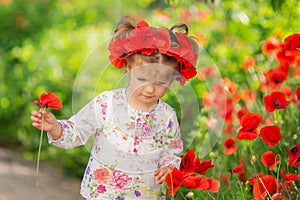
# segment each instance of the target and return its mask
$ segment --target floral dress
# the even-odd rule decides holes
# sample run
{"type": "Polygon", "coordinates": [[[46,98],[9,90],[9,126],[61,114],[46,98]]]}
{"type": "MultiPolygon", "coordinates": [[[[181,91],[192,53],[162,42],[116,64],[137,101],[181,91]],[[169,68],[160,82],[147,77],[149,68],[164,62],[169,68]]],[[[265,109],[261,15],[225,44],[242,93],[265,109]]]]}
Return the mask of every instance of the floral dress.
{"type": "Polygon", "coordinates": [[[161,100],[153,109],[148,112],[139,111],[134,109],[128,104],[125,93],[125,88],[103,92],[92,100],[75,115],[68,120],[59,120],[63,128],[63,134],[58,140],[54,140],[48,135],[50,144],[66,149],[81,145],[85,145],[90,138],[93,137],[93,143],[89,161],[85,171],[81,185],[81,195],[87,199],[99,200],[112,199],[110,200],[157,199],[165,199],[159,196],[161,188],[156,182],[154,171],[161,167],[167,166],[178,167],[180,160],[179,154],[183,148],[183,144],[180,135],[179,127],[175,111],[167,104],[161,100]]]}

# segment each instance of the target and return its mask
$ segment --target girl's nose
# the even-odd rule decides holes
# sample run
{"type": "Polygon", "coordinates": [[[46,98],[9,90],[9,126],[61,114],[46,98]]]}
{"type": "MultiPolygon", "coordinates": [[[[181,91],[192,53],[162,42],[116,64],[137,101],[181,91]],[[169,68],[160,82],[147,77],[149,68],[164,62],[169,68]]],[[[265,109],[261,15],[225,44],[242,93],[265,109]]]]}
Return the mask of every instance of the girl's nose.
{"type": "Polygon", "coordinates": [[[153,93],[155,89],[154,87],[155,87],[153,83],[149,83],[145,85],[145,91],[148,93],[153,93]]]}

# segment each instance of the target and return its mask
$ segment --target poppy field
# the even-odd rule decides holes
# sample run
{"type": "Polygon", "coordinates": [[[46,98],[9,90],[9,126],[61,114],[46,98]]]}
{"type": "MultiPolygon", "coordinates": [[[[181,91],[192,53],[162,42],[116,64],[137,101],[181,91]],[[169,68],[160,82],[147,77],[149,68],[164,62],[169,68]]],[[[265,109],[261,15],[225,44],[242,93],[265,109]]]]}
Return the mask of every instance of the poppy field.
{"type": "MultiPolygon", "coordinates": [[[[275,37],[267,38],[262,45],[262,52],[266,59],[264,69],[259,73],[254,69],[258,64],[254,55],[246,56],[241,66],[247,75],[252,77],[254,72],[260,84],[256,90],[249,88],[239,88],[237,84],[228,78],[223,78],[223,85],[217,87],[218,91],[224,91],[226,95],[226,112],[220,112],[225,122],[223,131],[219,141],[207,157],[201,159],[194,153],[194,149],[200,149],[197,143],[183,155],[180,168],[175,170],[167,177],[166,184],[168,191],[169,199],[257,199],[261,200],[270,199],[300,199],[299,186],[300,174],[299,170],[300,162],[299,123],[300,105],[300,58],[300,34],[296,33],[287,37],[282,41],[275,37]]],[[[211,102],[219,102],[219,97],[213,98],[213,95],[207,95],[206,94],[204,107],[210,110],[211,102]]],[[[214,127],[208,124],[208,129],[213,129],[214,127]]],[[[206,79],[210,75],[205,74],[206,79]]]]}

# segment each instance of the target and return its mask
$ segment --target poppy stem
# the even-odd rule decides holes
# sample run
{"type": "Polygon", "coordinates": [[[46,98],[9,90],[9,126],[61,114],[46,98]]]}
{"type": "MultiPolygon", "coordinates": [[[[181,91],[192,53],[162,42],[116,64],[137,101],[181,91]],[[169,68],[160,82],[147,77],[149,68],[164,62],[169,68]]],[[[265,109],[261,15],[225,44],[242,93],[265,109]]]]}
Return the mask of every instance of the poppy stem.
{"type": "Polygon", "coordinates": [[[245,200],[245,197],[243,185],[242,186],[241,181],[238,180],[239,187],[241,190],[242,195],[244,200],[245,200]]]}
{"type": "Polygon", "coordinates": [[[44,122],[44,113],[42,113],[42,121],[41,130],[39,143],[38,154],[37,158],[36,173],[36,187],[38,187],[39,181],[39,168],[40,158],[41,150],[43,135],[43,130],[44,126],[43,128],[44,122]]]}
{"type": "Polygon", "coordinates": [[[183,198],[184,200],[188,200],[186,198],[180,190],[179,193],[183,198]]]}
{"type": "MultiPolygon", "coordinates": [[[[281,162],[279,161],[278,165],[278,169],[276,179],[277,179],[277,183],[279,183],[279,176],[280,172],[281,162]]],[[[277,158],[279,157],[281,161],[281,157],[280,154],[277,154],[275,158],[275,167],[277,164],[277,158]]],[[[276,187],[276,193],[278,193],[278,191],[279,187],[276,187]]]]}
{"type": "Polygon", "coordinates": [[[275,109],[274,114],[274,120],[275,124],[279,124],[281,119],[281,116],[279,112],[279,109],[275,109]]]}

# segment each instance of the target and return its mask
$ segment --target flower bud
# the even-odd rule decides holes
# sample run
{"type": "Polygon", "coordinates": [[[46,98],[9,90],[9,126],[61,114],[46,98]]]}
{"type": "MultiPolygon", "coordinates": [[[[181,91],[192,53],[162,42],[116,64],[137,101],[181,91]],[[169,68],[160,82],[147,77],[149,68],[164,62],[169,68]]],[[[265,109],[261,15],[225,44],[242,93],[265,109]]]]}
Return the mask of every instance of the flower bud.
{"type": "Polygon", "coordinates": [[[218,155],[214,152],[210,152],[209,155],[211,158],[216,158],[217,156],[218,155]]]}
{"type": "Polygon", "coordinates": [[[191,191],[189,192],[185,195],[186,198],[193,199],[194,195],[195,194],[191,191]]]}
{"type": "Polygon", "coordinates": [[[257,159],[256,156],[252,155],[251,159],[251,163],[254,163],[252,164],[256,163],[257,159]]]}

